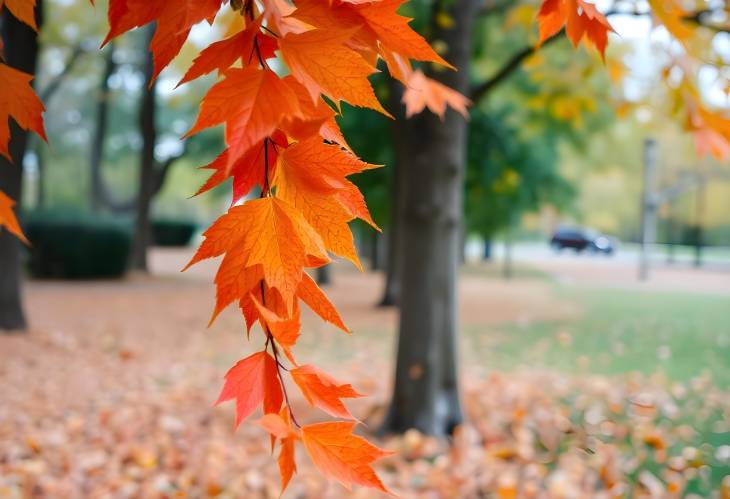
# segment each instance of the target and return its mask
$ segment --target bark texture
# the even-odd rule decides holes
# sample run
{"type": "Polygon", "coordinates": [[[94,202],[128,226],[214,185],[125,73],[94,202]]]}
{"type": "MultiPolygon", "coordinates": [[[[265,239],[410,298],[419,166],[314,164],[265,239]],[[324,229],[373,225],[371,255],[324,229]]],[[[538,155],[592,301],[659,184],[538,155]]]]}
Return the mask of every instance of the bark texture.
{"type": "MultiPolygon", "coordinates": [[[[136,205],[134,238],[132,250],[132,267],[137,270],[148,271],[147,251],[151,238],[151,229],[150,212],[152,199],[155,193],[155,164],[154,149],[157,141],[156,114],[156,81],[152,80],[153,76],[154,64],[152,55],[149,51],[145,56],[144,73],[146,85],[141,96],[138,116],[140,133],[142,137],[142,148],[140,154],[139,177],[139,187],[136,205]]],[[[155,31],[149,27],[149,41],[155,31]]]]}
{"type": "Polygon", "coordinates": [[[400,231],[403,208],[402,203],[402,194],[405,188],[404,184],[403,164],[408,161],[408,147],[406,142],[402,140],[403,134],[403,123],[406,118],[401,101],[403,93],[403,87],[399,82],[392,80],[390,86],[390,105],[391,113],[395,118],[391,126],[391,139],[394,149],[394,157],[393,164],[388,166],[392,169],[392,184],[390,188],[391,198],[390,202],[391,210],[390,223],[386,230],[385,284],[382,297],[377,306],[388,307],[397,305],[400,292],[400,280],[399,276],[400,270],[398,244],[401,238],[400,231]]]}
{"type": "MultiPolygon", "coordinates": [[[[400,240],[397,244],[401,269],[400,328],[393,398],[383,427],[384,431],[402,432],[413,427],[429,435],[446,435],[463,420],[457,381],[457,314],[456,279],[461,247],[462,196],[467,132],[467,122],[458,114],[449,110],[444,121],[428,112],[400,123],[396,147],[403,147],[405,161],[397,166],[402,169],[403,181],[400,240]]],[[[448,48],[445,58],[459,68],[459,72],[441,72],[433,76],[461,93],[468,93],[473,20],[481,2],[474,0],[445,0],[433,8],[447,10],[455,22],[449,30],[434,28],[431,39],[443,41],[448,48]]]]}
{"type": "MultiPolygon", "coordinates": [[[[27,327],[22,304],[22,293],[21,242],[5,230],[0,230],[0,331],[22,331],[27,327]]],[[[38,52],[38,42],[37,35],[33,30],[14,18],[6,9],[0,15],[2,26],[2,39],[4,48],[5,62],[12,67],[31,74],[35,74],[38,52]]],[[[9,148],[13,163],[0,156],[0,189],[17,202],[17,206],[21,206],[22,180],[22,161],[27,146],[28,132],[21,130],[11,119],[11,137],[9,148]]],[[[41,25],[42,2],[39,0],[37,7],[37,22],[41,25]]]]}

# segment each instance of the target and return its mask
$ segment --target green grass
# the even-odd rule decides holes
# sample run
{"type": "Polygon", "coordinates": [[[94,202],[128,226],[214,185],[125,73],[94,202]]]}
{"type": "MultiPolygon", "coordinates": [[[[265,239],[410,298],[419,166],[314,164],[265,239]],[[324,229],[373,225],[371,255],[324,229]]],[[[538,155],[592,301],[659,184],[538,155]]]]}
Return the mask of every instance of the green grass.
{"type": "MultiPolygon", "coordinates": [[[[521,324],[508,323],[489,328],[479,327],[467,328],[464,335],[465,357],[471,363],[478,363],[489,369],[508,371],[534,368],[560,372],[570,375],[597,374],[620,378],[632,373],[641,373],[646,376],[664,375],[669,381],[691,386],[693,378],[703,375],[711,376],[713,384],[727,393],[730,389],[730,297],[726,296],[613,289],[595,289],[554,285],[553,289],[557,298],[577,304],[581,312],[575,319],[521,324]]],[[[690,389],[687,396],[679,401],[679,416],[673,420],[657,419],[656,424],[666,426],[688,425],[697,432],[690,442],[676,442],[667,449],[671,456],[681,455],[684,447],[691,444],[698,448],[710,470],[706,480],[690,479],[684,492],[708,498],[718,488],[723,477],[730,474],[730,467],[712,458],[714,450],[723,445],[730,445],[730,431],[717,429],[719,424],[727,429],[728,415],[717,409],[707,410],[712,403],[703,389],[690,389]]],[[[666,465],[654,463],[649,458],[636,471],[646,469],[657,474],[666,465]]]]}
{"type": "Polygon", "coordinates": [[[583,372],[616,375],[638,372],[648,375],[662,372],[671,380],[684,381],[701,374],[708,372],[718,386],[730,387],[730,297],[681,293],[556,287],[555,292],[560,299],[576,303],[583,311],[577,319],[523,324],[505,324],[485,333],[482,328],[470,328],[465,332],[468,339],[487,334],[482,340],[486,348],[478,348],[480,361],[501,371],[527,365],[574,374],[583,372]]]}

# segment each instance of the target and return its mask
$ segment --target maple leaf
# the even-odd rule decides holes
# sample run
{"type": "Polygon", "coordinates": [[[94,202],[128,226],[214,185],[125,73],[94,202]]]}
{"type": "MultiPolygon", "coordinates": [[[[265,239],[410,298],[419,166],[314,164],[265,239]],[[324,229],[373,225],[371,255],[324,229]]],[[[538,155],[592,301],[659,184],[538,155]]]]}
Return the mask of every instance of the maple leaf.
{"type": "Polygon", "coordinates": [[[295,9],[285,0],[260,0],[264,7],[263,12],[264,17],[270,27],[277,31],[279,35],[283,36],[289,33],[300,33],[310,28],[305,24],[291,16],[295,9]]]}
{"type": "Polygon", "coordinates": [[[1,12],[4,5],[15,18],[30,26],[33,30],[38,31],[38,28],[36,23],[35,14],[36,0],[0,0],[0,10],[1,12]]]}
{"type": "Polygon", "coordinates": [[[693,36],[693,31],[684,23],[684,19],[687,13],[675,0],[648,0],[653,14],[675,38],[684,44],[687,40],[693,36]]]}
{"type": "Polygon", "coordinates": [[[324,320],[333,324],[346,332],[350,332],[343,322],[340,316],[335,308],[313,279],[306,273],[302,275],[302,279],[297,290],[297,296],[313,310],[318,315],[324,320]]]}
{"type": "Polygon", "coordinates": [[[31,130],[47,141],[43,125],[42,114],[45,110],[43,104],[33,90],[31,83],[33,76],[18,70],[0,62],[0,154],[12,162],[8,147],[10,136],[9,118],[12,118],[23,130],[31,130]]]}
{"type": "Polygon", "coordinates": [[[236,427],[244,420],[263,402],[265,414],[279,412],[283,399],[283,393],[275,359],[264,350],[239,361],[226,373],[224,385],[215,405],[234,399],[236,400],[236,427]]]}
{"type": "Polygon", "coordinates": [[[261,17],[231,37],[215,42],[202,51],[194,60],[191,66],[177,85],[177,86],[217,70],[220,74],[231,67],[237,60],[241,59],[244,65],[249,65],[253,62],[258,63],[258,54],[264,60],[275,57],[275,51],[279,46],[274,38],[261,32],[261,17]]]}
{"type": "Polygon", "coordinates": [[[567,36],[575,47],[585,37],[592,43],[605,59],[605,50],[608,40],[608,32],[614,30],[604,15],[597,10],[594,4],[583,0],[544,0],[538,14],[539,34],[539,44],[558,33],[565,24],[567,36]]]}
{"type": "Polygon", "coordinates": [[[347,224],[357,216],[377,228],[370,216],[361,193],[345,176],[375,167],[360,160],[351,153],[337,146],[324,144],[320,138],[315,137],[289,146],[281,155],[274,183],[278,197],[287,201],[303,213],[305,218],[318,233],[329,251],[348,259],[361,269],[350,230],[347,224]]]}
{"type": "Polygon", "coordinates": [[[352,32],[317,29],[301,33],[287,35],[279,40],[282,58],[289,68],[292,74],[307,90],[315,104],[321,92],[337,104],[343,100],[355,106],[372,108],[390,117],[380,104],[367,78],[371,74],[375,73],[376,69],[365,61],[358,53],[346,46],[347,40],[352,36],[352,32]]]}
{"type": "Polygon", "coordinates": [[[393,494],[382,483],[370,465],[375,460],[394,454],[376,447],[360,437],[353,435],[352,431],[356,423],[348,422],[334,422],[309,425],[302,427],[302,440],[309,455],[316,467],[325,475],[338,481],[349,489],[354,484],[375,488],[389,494],[393,494]]]}
{"type": "Polygon", "coordinates": [[[201,194],[219,185],[229,178],[233,176],[233,195],[231,204],[235,204],[242,199],[257,185],[263,189],[267,172],[270,178],[274,176],[277,157],[278,157],[278,147],[286,148],[288,144],[286,137],[282,132],[275,131],[272,136],[264,140],[260,145],[256,145],[246,152],[229,167],[230,162],[228,149],[224,150],[213,162],[200,168],[216,170],[195,195],[201,194]]]}
{"type": "Polygon", "coordinates": [[[316,266],[324,264],[329,261],[320,238],[299,212],[283,200],[271,197],[247,201],[242,205],[231,208],[226,215],[222,216],[204,233],[205,239],[186,268],[203,259],[215,257],[230,252],[230,259],[236,262],[236,268],[246,268],[260,265],[266,285],[278,290],[291,310],[292,301],[301,280],[304,266],[316,266]]]}
{"type": "Polygon", "coordinates": [[[264,306],[259,301],[255,296],[250,296],[256,308],[259,318],[265,326],[265,328],[284,349],[291,359],[290,348],[294,346],[300,334],[300,316],[299,309],[295,308],[294,313],[289,317],[281,317],[277,314],[264,306]]]}
{"type": "Polygon", "coordinates": [[[278,438],[281,442],[280,453],[278,461],[282,483],[282,494],[286,489],[293,475],[296,471],[295,452],[295,443],[300,437],[298,433],[292,428],[288,410],[286,407],[281,410],[280,414],[267,414],[258,421],[258,424],[271,434],[273,438],[278,438]]]}
{"type": "Polygon", "coordinates": [[[332,416],[345,419],[354,419],[352,415],[342,402],[341,398],[358,398],[364,396],[356,391],[350,384],[342,384],[327,374],[312,365],[303,365],[290,371],[293,379],[297,384],[310,405],[318,407],[332,416]]]}
{"type": "Polygon", "coordinates": [[[382,0],[377,2],[359,4],[355,7],[358,13],[363,17],[367,24],[374,32],[380,44],[385,48],[405,58],[436,63],[454,69],[456,69],[437,54],[424,38],[407,25],[412,19],[397,14],[397,10],[406,0],[382,0]]]}
{"type": "Polygon", "coordinates": [[[432,112],[437,115],[443,120],[447,106],[448,105],[468,119],[468,113],[467,108],[471,103],[466,97],[452,89],[432,79],[425,76],[420,70],[415,70],[408,80],[407,86],[402,98],[402,100],[406,107],[406,117],[410,117],[423,111],[426,107],[432,112]]]}
{"type": "Polygon", "coordinates": [[[156,22],[156,29],[150,45],[154,60],[154,79],[177,55],[185,42],[193,25],[205,20],[211,21],[222,5],[223,0],[185,0],[172,2],[167,0],[110,0],[108,15],[110,30],[102,44],[104,45],[113,38],[136,27],[143,26],[152,22],[156,22]]]}
{"type": "Polygon", "coordinates": [[[271,135],[285,116],[299,114],[298,99],[292,90],[271,70],[251,67],[240,69],[234,68],[227,71],[224,79],[213,86],[203,99],[199,115],[193,127],[187,132],[186,137],[207,128],[226,122],[225,136],[228,146],[228,163],[231,168],[237,159],[265,138],[271,135]]]}
{"type": "Polygon", "coordinates": [[[451,65],[435,52],[425,39],[409,26],[411,19],[398,14],[397,10],[405,0],[383,0],[376,2],[350,2],[328,3],[315,0],[298,0],[294,16],[316,27],[344,31],[353,31],[353,37],[347,44],[374,65],[378,54],[387,51],[398,53],[402,58],[436,63],[454,69],[451,65]]]}
{"type": "Polygon", "coordinates": [[[306,88],[290,75],[284,78],[284,82],[293,90],[299,101],[301,116],[287,116],[283,121],[281,127],[288,135],[297,140],[303,140],[312,136],[318,134],[325,140],[336,143],[346,148],[350,149],[335,119],[336,113],[321,97],[313,102],[306,88]]]}
{"type": "Polygon", "coordinates": [[[692,104],[689,114],[687,127],[693,132],[697,151],[699,156],[710,154],[718,160],[723,160],[730,157],[730,120],[722,115],[708,110],[702,107],[699,103],[689,100],[688,104],[692,104]]]}
{"type": "Polygon", "coordinates": [[[4,192],[0,191],[0,228],[5,227],[8,231],[16,236],[26,244],[29,244],[21,229],[13,209],[16,203],[8,196],[4,192]]]}

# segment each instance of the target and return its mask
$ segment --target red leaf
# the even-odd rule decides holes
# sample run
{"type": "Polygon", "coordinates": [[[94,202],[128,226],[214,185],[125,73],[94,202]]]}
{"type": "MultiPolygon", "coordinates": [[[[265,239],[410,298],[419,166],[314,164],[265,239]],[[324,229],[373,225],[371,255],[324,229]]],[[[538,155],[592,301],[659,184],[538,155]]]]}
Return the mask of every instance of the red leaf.
{"type": "Polygon", "coordinates": [[[216,405],[232,399],[236,399],[236,427],[248,417],[263,401],[264,405],[264,413],[278,413],[283,400],[283,394],[275,360],[267,352],[263,351],[254,354],[238,362],[235,366],[231,368],[225,376],[225,383],[217,401],[216,405]]]}

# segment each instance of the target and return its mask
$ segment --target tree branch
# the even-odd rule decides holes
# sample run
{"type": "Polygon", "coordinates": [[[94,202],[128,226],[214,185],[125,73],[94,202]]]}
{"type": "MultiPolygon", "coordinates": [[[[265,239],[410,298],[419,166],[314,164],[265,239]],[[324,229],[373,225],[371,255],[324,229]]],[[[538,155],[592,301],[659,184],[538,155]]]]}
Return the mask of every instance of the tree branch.
{"type": "Polygon", "coordinates": [[[164,184],[166,178],[173,165],[179,160],[185,156],[188,152],[189,143],[190,139],[187,139],[183,144],[183,150],[178,154],[172,156],[161,162],[156,162],[155,175],[153,187],[153,196],[158,194],[164,184]]]}
{"type": "Polygon", "coordinates": [[[506,11],[510,7],[515,4],[513,0],[506,0],[502,2],[486,2],[482,9],[478,13],[479,16],[488,16],[493,14],[502,13],[506,11]]]}
{"type": "MultiPolygon", "coordinates": [[[[540,47],[533,45],[524,48],[516,53],[490,78],[480,84],[473,86],[470,93],[470,98],[475,104],[484,97],[502,82],[510,76],[521,66],[522,62],[537,51],[540,47]]],[[[565,30],[561,30],[559,33],[542,43],[542,47],[547,46],[564,37],[565,30]]]]}
{"type": "Polygon", "coordinates": [[[41,101],[47,105],[48,102],[53,96],[65,79],[69,75],[80,58],[85,52],[81,44],[77,44],[73,49],[66,62],[62,71],[57,75],[50,82],[40,93],[41,101]]]}

